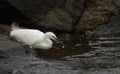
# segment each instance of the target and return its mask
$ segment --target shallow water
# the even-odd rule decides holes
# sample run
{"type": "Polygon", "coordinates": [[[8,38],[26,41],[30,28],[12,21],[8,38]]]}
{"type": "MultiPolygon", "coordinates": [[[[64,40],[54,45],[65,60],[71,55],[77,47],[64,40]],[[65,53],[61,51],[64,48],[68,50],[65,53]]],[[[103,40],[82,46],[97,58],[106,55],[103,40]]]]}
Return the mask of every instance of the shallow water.
{"type": "Polygon", "coordinates": [[[58,37],[61,42],[57,42],[57,44],[55,41],[52,48],[48,50],[38,50],[38,55],[41,57],[54,59],[58,59],[62,58],[66,56],[70,56],[83,53],[88,52],[91,50],[94,50],[89,46],[88,45],[86,42],[87,41],[82,41],[81,38],[82,37],[78,34],[77,36],[73,35],[63,34],[64,35],[59,35],[58,37]]]}
{"type": "Polygon", "coordinates": [[[64,43],[64,49],[63,46],[61,43],[54,43],[53,47],[49,50],[37,50],[38,52],[38,57],[42,58],[53,59],[63,59],[64,57],[68,57],[69,55],[69,57],[77,55],[80,55],[85,53],[89,53],[89,52],[97,50],[97,49],[100,50],[102,49],[105,50],[108,48],[109,49],[119,47],[120,43],[120,37],[110,37],[112,38],[108,37],[88,37],[90,38],[83,36],[82,36],[79,34],[71,34],[73,35],[65,34],[61,34],[63,35],[59,35],[58,37],[60,40],[61,41],[64,43]]]}

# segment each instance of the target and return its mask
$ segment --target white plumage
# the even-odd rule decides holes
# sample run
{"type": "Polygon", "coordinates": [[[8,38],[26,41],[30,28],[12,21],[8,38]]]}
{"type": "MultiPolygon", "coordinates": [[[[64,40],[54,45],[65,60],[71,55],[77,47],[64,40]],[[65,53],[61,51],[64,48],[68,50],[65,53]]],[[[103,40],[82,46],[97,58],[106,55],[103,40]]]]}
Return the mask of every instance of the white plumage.
{"type": "Polygon", "coordinates": [[[44,33],[36,29],[22,29],[17,26],[16,25],[15,21],[13,24],[12,22],[11,29],[12,29],[10,33],[10,36],[14,37],[17,41],[21,42],[25,45],[28,45],[32,48],[49,49],[51,48],[53,43],[51,39],[56,40],[57,40],[57,38],[55,34],[51,32],[48,32],[44,33]]]}

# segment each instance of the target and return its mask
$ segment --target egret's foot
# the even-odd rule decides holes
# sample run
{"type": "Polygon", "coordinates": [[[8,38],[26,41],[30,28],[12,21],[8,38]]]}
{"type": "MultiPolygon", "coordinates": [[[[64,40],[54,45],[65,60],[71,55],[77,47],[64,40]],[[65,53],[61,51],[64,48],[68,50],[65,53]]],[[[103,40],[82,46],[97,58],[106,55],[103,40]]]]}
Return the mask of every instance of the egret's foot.
{"type": "Polygon", "coordinates": [[[17,42],[17,40],[13,37],[10,36],[10,40],[17,42]]]}

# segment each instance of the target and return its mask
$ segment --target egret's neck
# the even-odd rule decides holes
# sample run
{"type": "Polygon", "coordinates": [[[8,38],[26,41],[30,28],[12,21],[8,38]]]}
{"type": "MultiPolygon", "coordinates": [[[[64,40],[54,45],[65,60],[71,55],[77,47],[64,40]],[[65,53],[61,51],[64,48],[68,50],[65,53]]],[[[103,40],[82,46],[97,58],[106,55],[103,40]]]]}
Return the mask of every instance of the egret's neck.
{"type": "Polygon", "coordinates": [[[45,34],[44,39],[45,42],[48,43],[52,44],[52,39],[51,41],[50,37],[45,34]]]}
{"type": "Polygon", "coordinates": [[[53,46],[51,45],[53,44],[51,39],[46,37],[43,37],[42,41],[39,41],[33,46],[36,47],[44,49],[49,49],[53,46]]]}

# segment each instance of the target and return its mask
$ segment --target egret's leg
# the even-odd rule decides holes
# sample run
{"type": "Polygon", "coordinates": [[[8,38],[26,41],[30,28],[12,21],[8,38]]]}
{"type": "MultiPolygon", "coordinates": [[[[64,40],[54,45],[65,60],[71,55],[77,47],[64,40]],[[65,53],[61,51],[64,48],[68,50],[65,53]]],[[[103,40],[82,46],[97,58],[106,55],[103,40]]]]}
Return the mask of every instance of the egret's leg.
{"type": "Polygon", "coordinates": [[[31,50],[32,48],[32,46],[28,46],[30,47],[31,50]]]}
{"type": "Polygon", "coordinates": [[[36,57],[36,51],[33,50],[32,46],[30,46],[26,45],[25,48],[25,52],[26,54],[35,55],[36,57]]]}
{"type": "Polygon", "coordinates": [[[23,46],[25,47],[25,53],[28,54],[26,53],[31,53],[32,49],[27,45],[23,46]]]}

